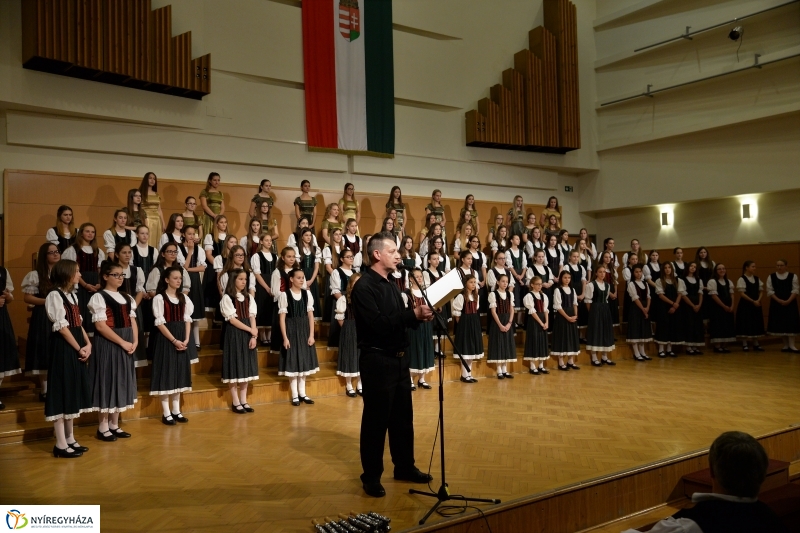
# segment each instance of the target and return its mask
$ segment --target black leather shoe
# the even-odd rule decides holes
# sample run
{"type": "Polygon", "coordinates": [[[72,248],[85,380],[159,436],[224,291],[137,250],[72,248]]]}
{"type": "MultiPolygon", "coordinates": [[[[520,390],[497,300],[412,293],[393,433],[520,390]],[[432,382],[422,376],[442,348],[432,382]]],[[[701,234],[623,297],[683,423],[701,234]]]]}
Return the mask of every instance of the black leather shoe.
{"type": "Polygon", "coordinates": [[[298,406],[300,405],[300,401],[299,398],[293,398],[291,402],[293,406],[298,406]]]}
{"type": "Polygon", "coordinates": [[[179,423],[184,423],[182,424],[188,423],[189,420],[180,413],[176,413],[178,414],[172,414],[173,419],[177,421],[179,423]]]}
{"type": "Polygon", "coordinates": [[[478,382],[477,378],[473,377],[474,376],[470,376],[467,378],[470,383],[476,383],[478,382]]]}
{"type": "Polygon", "coordinates": [[[464,383],[472,383],[472,381],[468,378],[462,376],[461,378],[460,376],[460,381],[464,383]]]}
{"type": "Polygon", "coordinates": [[[237,414],[245,414],[246,412],[242,405],[232,405],[232,411],[237,414]]]}
{"type": "MultiPolygon", "coordinates": [[[[243,409],[248,413],[252,413],[254,412],[254,408],[252,408],[249,404],[245,403],[246,404],[242,404],[243,409]]],[[[179,421],[180,423],[180,420],[179,421]]]]}
{"type": "Polygon", "coordinates": [[[502,373],[498,374],[497,375],[497,380],[498,378],[500,380],[505,379],[505,375],[502,373]]]}
{"type": "Polygon", "coordinates": [[[313,400],[307,396],[303,396],[305,397],[300,398],[300,402],[301,400],[303,403],[311,405],[315,403],[314,400],[313,400]]]}
{"type": "Polygon", "coordinates": [[[417,389],[416,385],[412,382],[411,386],[411,390],[414,391],[418,390],[417,389]]]}
{"type": "Polygon", "coordinates": [[[569,371],[569,366],[565,365],[559,365],[558,368],[558,370],[563,371],[569,371]]]}
{"type": "Polygon", "coordinates": [[[598,367],[602,367],[603,365],[600,361],[596,360],[592,360],[591,363],[592,366],[598,367]]]}
{"type": "Polygon", "coordinates": [[[642,354],[642,356],[644,359],[644,360],[648,361],[652,360],[652,358],[645,354],[642,354]]]}
{"type": "Polygon", "coordinates": [[[114,433],[109,431],[110,434],[107,436],[98,429],[96,433],[96,438],[99,440],[106,442],[113,442],[117,440],[117,437],[113,434],[114,433]]]}
{"type": "Polygon", "coordinates": [[[745,345],[745,346],[742,347],[742,351],[745,352],[749,352],[749,347],[745,345]]]}
{"type": "Polygon", "coordinates": [[[667,357],[667,354],[664,352],[659,352],[658,355],[659,358],[663,358],[662,359],[667,357]]]}
{"type": "Polygon", "coordinates": [[[762,346],[758,345],[757,345],[753,347],[753,350],[757,352],[764,352],[765,350],[762,346]]]}
{"type": "Polygon", "coordinates": [[[675,358],[677,357],[677,354],[675,352],[671,351],[666,354],[670,357],[675,358]]]}
{"type": "Polygon", "coordinates": [[[430,475],[421,471],[417,467],[412,470],[407,472],[395,472],[394,477],[395,480],[403,481],[407,481],[415,483],[428,483],[434,478],[430,475]]]}
{"type": "Polygon", "coordinates": [[[363,396],[363,390],[359,388],[359,389],[356,390],[356,391],[359,396],[363,396]]]}
{"type": "Polygon", "coordinates": [[[569,363],[568,366],[570,369],[574,370],[578,370],[581,368],[576,365],[572,363],[569,363]]]}
{"type": "Polygon", "coordinates": [[[174,418],[170,416],[169,418],[163,415],[161,420],[163,424],[171,426],[176,425],[177,423],[174,418]]]}
{"type": "MultiPolygon", "coordinates": [[[[131,434],[127,432],[126,432],[119,427],[115,429],[113,429],[109,428],[109,431],[118,438],[130,438],[131,434]]],[[[175,416],[174,414],[173,417],[175,416]]]]}
{"type": "Polygon", "coordinates": [[[607,359],[603,359],[605,360],[602,360],[602,364],[608,365],[611,366],[615,366],[616,364],[615,362],[607,359]]]}
{"type": "Polygon", "coordinates": [[[374,483],[363,483],[363,488],[366,494],[373,497],[379,498],[385,496],[385,490],[383,486],[378,482],[374,483]]]}
{"type": "Polygon", "coordinates": [[[514,379],[514,377],[513,375],[508,373],[504,373],[504,377],[507,379],[514,379]]]}
{"type": "Polygon", "coordinates": [[[426,382],[420,381],[418,381],[418,384],[421,388],[426,389],[432,389],[432,386],[426,382]]]}
{"type": "Polygon", "coordinates": [[[720,353],[728,354],[731,353],[731,350],[727,348],[723,347],[722,349],[721,347],[721,351],[720,353]]]}
{"type": "Polygon", "coordinates": [[[357,397],[357,393],[353,390],[346,390],[346,394],[347,396],[352,398],[357,397]]]}
{"type": "Polygon", "coordinates": [[[41,402],[45,402],[47,394],[45,393],[40,393],[39,396],[39,401],[41,402]]]}
{"type": "Polygon", "coordinates": [[[73,444],[68,443],[68,447],[74,449],[72,450],[78,451],[82,453],[88,452],[90,448],[82,446],[76,441],[77,442],[71,443],[73,444]]]}
{"type": "Polygon", "coordinates": [[[57,458],[76,458],[82,456],[82,452],[74,450],[70,452],[70,448],[69,447],[65,449],[61,449],[54,445],[53,452],[53,456],[57,458]]]}
{"type": "Polygon", "coordinates": [[[0,410],[6,409],[5,408],[6,406],[5,405],[1,400],[0,403],[0,410]]]}
{"type": "Polygon", "coordinates": [[[539,373],[544,374],[549,374],[549,371],[545,368],[541,367],[543,368],[539,368],[539,373]]]}
{"type": "Polygon", "coordinates": [[[796,348],[788,348],[788,351],[791,353],[796,354],[800,354],[800,350],[796,348]]]}
{"type": "Polygon", "coordinates": [[[540,374],[539,373],[537,369],[533,368],[529,369],[529,374],[536,375],[540,374]]]}

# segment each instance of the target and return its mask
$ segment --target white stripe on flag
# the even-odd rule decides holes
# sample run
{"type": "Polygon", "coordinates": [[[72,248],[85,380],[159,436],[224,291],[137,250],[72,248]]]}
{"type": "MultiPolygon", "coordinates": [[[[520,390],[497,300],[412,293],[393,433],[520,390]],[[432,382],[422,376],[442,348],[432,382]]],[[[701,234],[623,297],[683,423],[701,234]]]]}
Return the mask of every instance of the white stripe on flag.
{"type": "MultiPolygon", "coordinates": [[[[367,151],[365,64],[365,27],[363,17],[363,2],[360,2],[360,8],[357,16],[360,18],[360,36],[352,42],[342,36],[342,32],[347,30],[340,25],[340,21],[344,26],[343,13],[338,19],[334,16],[334,24],[336,87],[337,119],[338,123],[338,145],[339,149],[367,151]]],[[[339,12],[339,0],[332,0],[334,13],[339,12]]],[[[350,14],[347,13],[347,26],[349,27],[350,14]]]]}

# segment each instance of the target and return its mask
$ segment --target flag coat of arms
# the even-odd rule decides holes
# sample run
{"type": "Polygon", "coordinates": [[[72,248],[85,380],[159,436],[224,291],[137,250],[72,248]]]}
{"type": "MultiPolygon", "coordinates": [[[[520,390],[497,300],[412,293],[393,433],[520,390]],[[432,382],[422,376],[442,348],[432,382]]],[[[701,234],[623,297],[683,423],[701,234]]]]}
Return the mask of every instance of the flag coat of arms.
{"type": "Polygon", "coordinates": [[[393,157],[395,140],[392,23],[392,0],[304,0],[302,4],[306,119],[308,149],[314,151],[331,151],[350,154],[393,157]]]}

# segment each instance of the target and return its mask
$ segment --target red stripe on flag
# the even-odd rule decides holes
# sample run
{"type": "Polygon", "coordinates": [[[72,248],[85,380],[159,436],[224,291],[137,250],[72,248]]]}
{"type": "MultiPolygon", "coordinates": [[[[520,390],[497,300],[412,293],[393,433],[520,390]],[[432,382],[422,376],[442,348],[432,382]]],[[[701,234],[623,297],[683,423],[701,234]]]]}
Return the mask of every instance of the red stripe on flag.
{"type": "Polygon", "coordinates": [[[334,36],[334,9],[330,0],[303,0],[302,7],[305,98],[307,137],[308,147],[338,148],[338,139],[334,36]]]}

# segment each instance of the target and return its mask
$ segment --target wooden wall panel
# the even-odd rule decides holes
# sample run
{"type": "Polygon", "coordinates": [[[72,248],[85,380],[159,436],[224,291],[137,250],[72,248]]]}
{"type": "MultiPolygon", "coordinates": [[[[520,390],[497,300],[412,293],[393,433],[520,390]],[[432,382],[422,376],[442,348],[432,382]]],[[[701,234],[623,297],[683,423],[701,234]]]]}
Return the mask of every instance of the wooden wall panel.
{"type": "Polygon", "coordinates": [[[544,135],[543,146],[554,147],[559,146],[559,105],[557,77],[558,73],[557,53],[555,37],[546,29],[540,26],[529,32],[529,43],[530,49],[536,57],[540,59],[542,66],[542,81],[540,93],[542,110],[543,129],[544,135]]]}
{"type": "Polygon", "coordinates": [[[170,5],[151,11],[152,39],[151,81],[158,84],[169,86],[173,84],[173,71],[172,66],[173,56],[172,52],[171,19],[171,7],[170,5]]]}
{"type": "Polygon", "coordinates": [[[175,87],[183,89],[190,89],[193,83],[194,78],[192,69],[191,50],[191,31],[172,38],[173,58],[173,63],[172,67],[173,73],[173,82],[175,87]]]}
{"type": "Polygon", "coordinates": [[[524,91],[523,98],[524,102],[523,114],[525,139],[524,144],[532,146],[542,146],[544,142],[544,127],[542,107],[542,61],[526,48],[515,54],[514,59],[515,69],[522,74],[524,91]]]}
{"type": "Polygon", "coordinates": [[[559,139],[560,145],[572,148],[580,148],[579,113],[577,74],[577,34],[576,7],[568,0],[544,0],[544,25],[555,37],[557,53],[557,75],[559,106],[559,139]]]}
{"type": "Polygon", "coordinates": [[[102,70],[104,62],[104,41],[102,0],[77,0],[77,25],[76,36],[77,49],[75,62],[77,66],[92,70],[102,70]]]}
{"type": "Polygon", "coordinates": [[[507,69],[503,74],[503,86],[510,92],[511,102],[511,138],[510,143],[516,145],[521,145],[525,144],[524,121],[524,79],[522,74],[518,71],[514,69],[507,69]]]}
{"type": "Polygon", "coordinates": [[[466,125],[467,144],[474,144],[486,142],[486,124],[485,117],[478,110],[470,110],[465,114],[466,125]]]}

